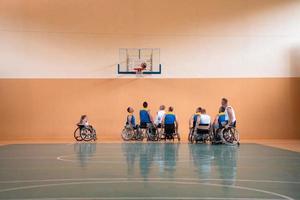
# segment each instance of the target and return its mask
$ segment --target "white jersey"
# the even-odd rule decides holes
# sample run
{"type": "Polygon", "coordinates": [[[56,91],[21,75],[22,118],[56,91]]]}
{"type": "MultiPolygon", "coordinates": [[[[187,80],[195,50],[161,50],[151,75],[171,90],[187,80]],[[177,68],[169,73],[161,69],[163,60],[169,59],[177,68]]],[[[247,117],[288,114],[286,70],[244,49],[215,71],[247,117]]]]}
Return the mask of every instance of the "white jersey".
{"type": "Polygon", "coordinates": [[[232,112],[232,114],[233,120],[232,118],[232,123],[236,121],[235,111],[234,111],[233,107],[229,106],[227,106],[225,110],[225,120],[228,120],[229,122],[228,108],[230,108],[232,112]]]}
{"type": "Polygon", "coordinates": [[[164,117],[166,112],[163,110],[159,110],[157,113],[156,117],[154,121],[154,124],[157,125],[162,123],[163,117],[164,117]]]}
{"type": "Polygon", "coordinates": [[[211,117],[209,115],[205,114],[201,114],[200,117],[200,124],[210,124],[211,122],[211,117]]]}

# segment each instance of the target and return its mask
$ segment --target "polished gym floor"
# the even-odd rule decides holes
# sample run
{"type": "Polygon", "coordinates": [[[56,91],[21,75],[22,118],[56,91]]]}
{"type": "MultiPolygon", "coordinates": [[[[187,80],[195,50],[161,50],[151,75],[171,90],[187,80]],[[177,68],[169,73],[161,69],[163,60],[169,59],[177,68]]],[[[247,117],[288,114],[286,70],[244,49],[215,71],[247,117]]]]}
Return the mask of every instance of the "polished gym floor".
{"type": "Polygon", "coordinates": [[[243,144],[239,147],[234,146],[216,145],[164,143],[118,143],[112,144],[80,143],[70,144],[13,144],[0,146],[0,199],[64,199],[68,200],[75,199],[85,200],[100,199],[205,199],[209,200],[218,199],[236,200],[257,199],[300,199],[300,153],[259,144],[243,144]]]}

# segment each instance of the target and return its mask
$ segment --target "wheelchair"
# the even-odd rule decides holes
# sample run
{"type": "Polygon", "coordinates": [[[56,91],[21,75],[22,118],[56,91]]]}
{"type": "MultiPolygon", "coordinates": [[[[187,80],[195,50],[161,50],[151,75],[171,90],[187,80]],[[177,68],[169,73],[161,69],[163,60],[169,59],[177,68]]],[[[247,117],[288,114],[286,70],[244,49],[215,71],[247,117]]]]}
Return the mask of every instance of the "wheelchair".
{"type": "Polygon", "coordinates": [[[218,128],[214,130],[212,142],[212,144],[219,144],[236,145],[240,145],[240,142],[239,133],[236,128],[235,126],[230,126],[227,128],[223,125],[218,128]]]}
{"type": "Polygon", "coordinates": [[[175,127],[166,127],[166,125],[163,125],[161,130],[160,139],[161,140],[167,141],[168,140],[172,140],[174,143],[175,139],[177,139],[179,143],[180,139],[180,137],[175,127]]]}
{"type": "Polygon", "coordinates": [[[211,141],[212,130],[211,129],[210,124],[201,125],[196,126],[198,127],[191,128],[189,134],[188,139],[190,143],[207,143],[211,141]]]}
{"type": "Polygon", "coordinates": [[[149,123],[148,123],[146,128],[145,129],[146,131],[147,141],[158,141],[160,139],[159,137],[160,133],[159,135],[159,130],[153,125],[155,124],[149,123]]]}
{"type": "Polygon", "coordinates": [[[132,140],[143,141],[144,137],[144,135],[139,126],[137,126],[134,128],[133,129],[130,125],[126,125],[122,131],[121,136],[124,141],[128,141],[132,140]]]}
{"type": "Polygon", "coordinates": [[[96,134],[96,130],[91,126],[86,127],[86,126],[78,124],[77,123],[77,127],[75,131],[74,132],[74,137],[76,140],[77,141],[93,141],[91,140],[96,141],[97,139],[96,134]]]}

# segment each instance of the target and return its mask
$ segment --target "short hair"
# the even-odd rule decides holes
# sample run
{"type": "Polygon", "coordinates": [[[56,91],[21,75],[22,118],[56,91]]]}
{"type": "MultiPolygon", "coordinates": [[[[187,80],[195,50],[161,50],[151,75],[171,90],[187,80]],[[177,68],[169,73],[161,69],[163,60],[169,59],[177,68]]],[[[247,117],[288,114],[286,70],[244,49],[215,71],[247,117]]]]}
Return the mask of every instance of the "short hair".
{"type": "Polygon", "coordinates": [[[160,110],[164,110],[165,109],[165,105],[161,105],[160,108],[160,110]]]}
{"type": "Polygon", "coordinates": [[[201,111],[202,114],[206,114],[206,109],[202,108],[201,111]]]}
{"type": "Polygon", "coordinates": [[[171,105],[168,109],[171,113],[174,109],[171,105]]]}
{"type": "Polygon", "coordinates": [[[130,108],[132,107],[128,107],[127,110],[127,112],[130,112],[130,108]]]}
{"type": "Polygon", "coordinates": [[[80,120],[81,121],[87,117],[87,115],[81,115],[80,120]]]}
{"type": "Polygon", "coordinates": [[[148,107],[148,103],[147,102],[143,102],[143,107],[146,108],[148,107]]]}
{"type": "Polygon", "coordinates": [[[227,104],[228,103],[228,99],[226,98],[222,98],[222,102],[223,101],[227,104]]]}
{"type": "Polygon", "coordinates": [[[202,108],[200,107],[199,106],[196,110],[196,112],[201,112],[202,108]]]}
{"type": "Polygon", "coordinates": [[[225,112],[225,109],[222,105],[219,109],[219,112],[225,112]]]}

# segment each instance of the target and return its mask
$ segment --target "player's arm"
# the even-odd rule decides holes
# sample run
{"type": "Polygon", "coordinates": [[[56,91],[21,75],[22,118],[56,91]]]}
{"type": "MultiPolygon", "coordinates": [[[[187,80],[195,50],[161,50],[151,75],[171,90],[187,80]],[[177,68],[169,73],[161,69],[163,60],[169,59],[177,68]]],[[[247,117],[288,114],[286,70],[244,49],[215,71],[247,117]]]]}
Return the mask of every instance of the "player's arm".
{"type": "Polygon", "coordinates": [[[232,109],[231,108],[227,108],[227,111],[229,119],[227,126],[227,127],[231,125],[233,121],[233,116],[232,109]]]}
{"type": "Polygon", "coordinates": [[[178,133],[178,129],[179,125],[177,118],[175,120],[175,125],[176,133],[178,133]]]}
{"type": "Polygon", "coordinates": [[[133,128],[133,125],[131,123],[132,116],[130,115],[128,116],[127,117],[127,123],[129,124],[130,128],[133,128]]]}
{"type": "Polygon", "coordinates": [[[189,128],[191,129],[193,126],[193,117],[195,116],[192,115],[189,121],[189,128]]]}
{"type": "Polygon", "coordinates": [[[216,115],[213,122],[213,125],[216,125],[218,122],[219,115],[216,115]]]}
{"type": "Polygon", "coordinates": [[[154,123],[153,118],[150,112],[150,110],[148,110],[148,113],[151,123],[154,123]]]}
{"type": "Polygon", "coordinates": [[[198,127],[200,124],[200,116],[197,116],[196,125],[194,126],[198,127]]]}
{"type": "Polygon", "coordinates": [[[164,115],[161,122],[161,126],[164,127],[165,117],[165,115],[164,115]]]}

